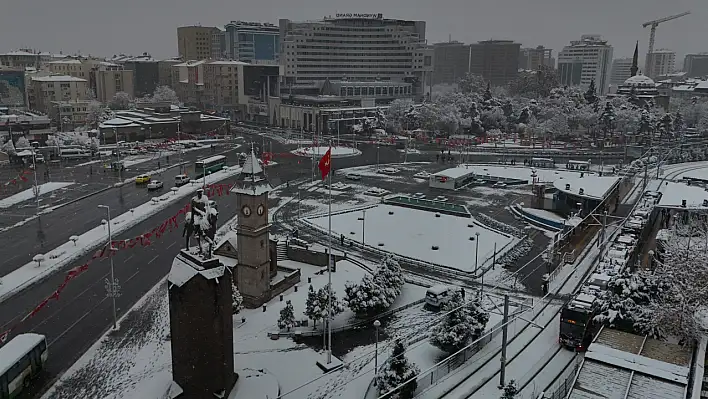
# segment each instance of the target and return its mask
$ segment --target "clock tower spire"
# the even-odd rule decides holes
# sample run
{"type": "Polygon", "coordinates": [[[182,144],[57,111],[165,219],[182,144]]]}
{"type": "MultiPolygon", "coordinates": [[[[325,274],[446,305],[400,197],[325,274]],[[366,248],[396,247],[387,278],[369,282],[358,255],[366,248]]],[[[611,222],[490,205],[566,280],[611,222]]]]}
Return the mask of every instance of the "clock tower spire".
{"type": "Polygon", "coordinates": [[[272,272],[269,233],[270,224],[268,217],[268,194],[272,188],[259,161],[252,148],[248,156],[231,192],[236,194],[237,207],[239,211],[237,225],[237,252],[238,262],[234,276],[238,288],[244,299],[244,303],[250,307],[257,307],[267,302],[270,298],[270,281],[272,272]]]}

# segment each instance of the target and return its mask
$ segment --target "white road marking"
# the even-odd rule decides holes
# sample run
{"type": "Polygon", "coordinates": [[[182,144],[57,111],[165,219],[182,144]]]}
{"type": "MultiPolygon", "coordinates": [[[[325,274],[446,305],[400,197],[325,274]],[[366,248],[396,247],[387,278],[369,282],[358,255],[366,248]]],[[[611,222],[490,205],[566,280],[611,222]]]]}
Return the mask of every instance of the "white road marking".
{"type": "Polygon", "coordinates": [[[148,263],[149,264],[150,264],[154,261],[160,256],[158,255],[157,255],[151,259],[148,263]]]}

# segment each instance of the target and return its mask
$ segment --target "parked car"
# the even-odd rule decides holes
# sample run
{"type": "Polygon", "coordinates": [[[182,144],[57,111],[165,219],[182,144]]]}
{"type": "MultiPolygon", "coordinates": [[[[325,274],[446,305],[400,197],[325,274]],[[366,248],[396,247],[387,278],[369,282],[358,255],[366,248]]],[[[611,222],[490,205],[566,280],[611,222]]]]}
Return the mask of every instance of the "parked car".
{"type": "Polygon", "coordinates": [[[359,174],[353,173],[349,173],[344,177],[349,180],[361,180],[361,176],[359,174]]]}
{"type": "Polygon", "coordinates": [[[161,181],[157,180],[153,180],[147,184],[147,187],[148,191],[157,190],[161,189],[164,187],[164,183],[161,181]]]}
{"type": "Polygon", "coordinates": [[[506,183],[500,182],[496,182],[493,186],[493,187],[498,188],[504,188],[508,185],[506,183]]]}
{"type": "Polygon", "coordinates": [[[175,176],[175,186],[178,187],[182,186],[188,183],[189,183],[190,180],[188,176],[184,174],[179,175],[175,176]]]}
{"type": "Polygon", "coordinates": [[[135,178],[135,183],[138,184],[146,184],[150,182],[151,180],[151,176],[146,174],[142,174],[144,175],[140,175],[135,178]]]}

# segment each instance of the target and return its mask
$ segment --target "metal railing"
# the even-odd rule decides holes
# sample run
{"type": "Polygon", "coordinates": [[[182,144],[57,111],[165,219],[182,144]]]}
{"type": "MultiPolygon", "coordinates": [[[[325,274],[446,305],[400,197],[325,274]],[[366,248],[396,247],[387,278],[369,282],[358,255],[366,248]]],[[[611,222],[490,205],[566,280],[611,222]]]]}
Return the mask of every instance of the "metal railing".
{"type": "Polygon", "coordinates": [[[583,356],[576,355],[571,362],[571,363],[547,389],[539,395],[537,399],[565,399],[570,391],[572,390],[576,375],[581,367],[583,356]]]}
{"type": "Polygon", "coordinates": [[[503,330],[501,328],[502,322],[501,320],[490,329],[493,332],[484,336],[477,342],[455,356],[449,358],[444,362],[440,364],[436,367],[423,374],[418,375],[417,381],[419,394],[415,397],[421,397],[425,395],[421,394],[430,387],[435,385],[442,379],[450,373],[464,364],[469,360],[487,344],[491,341],[503,330]]]}

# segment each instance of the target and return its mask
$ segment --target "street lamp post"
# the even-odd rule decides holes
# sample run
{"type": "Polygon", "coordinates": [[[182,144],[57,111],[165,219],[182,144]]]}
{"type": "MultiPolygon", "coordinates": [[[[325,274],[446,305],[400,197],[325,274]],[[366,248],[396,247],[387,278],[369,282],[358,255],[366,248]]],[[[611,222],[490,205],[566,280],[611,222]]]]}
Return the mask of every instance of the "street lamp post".
{"type": "Polygon", "coordinates": [[[34,186],[34,191],[36,206],[36,214],[39,215],[39,198],[40,190],[37,179],[37,175],[36,152],[36,148],[34,148],[32,154],[33,164],[34,186]]]}
{"type": "Polygon", "coordinates": [[[475,231],[475,241],[476,245],[475,258],[475,275],[476,275],[478,268],[478,260],[479,240],[480,233],[475,231]]]}
{"type": "Polygon", "coordinates": [[[362,237],[361,242],[363,246],[365,242],[365,221],[366,209],[363,209],[362,212],[362,217],[358,218],[358,220],[362,221],[362,237]]]}
{"type": "Polygon", "coordinates": [[[375,320],[373,324],[375,328],[375,373],[374,382],[376,385],[378,378],[378,352],[379,330],[380,325],[381,327],[381,323],[379,320],[375,320]]]}
{"type": "Polygon", "coordinates": [[[107,213],[108,221],[107,219],[108,233],[109,259],[110,261],[110,281],[107,285],[108,296],[110,296],[112,300],[113,324],[114,331],[117,327],[117,325],[116,297],[118,296],[118,287],[117,282],[114,275],[114,270],[113,253],[114,249],[112,246],[111,221],[110,207],[106,205],[98,205],[98,207],[106,209],[107,213]]]}

